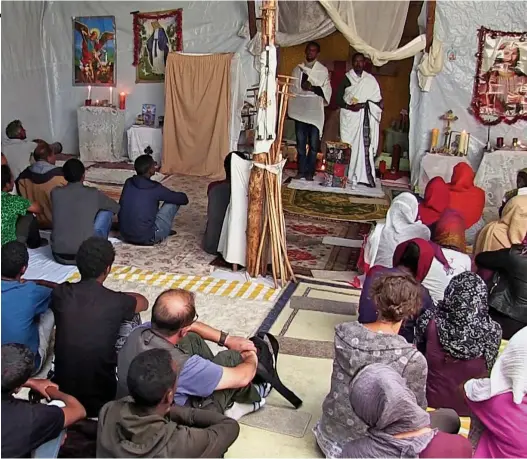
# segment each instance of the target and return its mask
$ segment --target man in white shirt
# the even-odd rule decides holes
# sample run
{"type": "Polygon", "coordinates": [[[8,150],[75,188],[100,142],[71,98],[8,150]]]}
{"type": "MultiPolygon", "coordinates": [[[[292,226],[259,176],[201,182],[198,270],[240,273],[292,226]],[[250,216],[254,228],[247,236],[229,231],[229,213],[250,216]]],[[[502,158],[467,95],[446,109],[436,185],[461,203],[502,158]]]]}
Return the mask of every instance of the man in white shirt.
{"type": "Polygon", "coordinates": [[[377,153],[379,138],[379,128],[383,107],[382,97],[379,85],[374,76],[364,71],[365,57],[362,53],[355,53],[352,58],[352,68],[346,75],[339,87],[337,97],[337,104],[341,107],[340,114],[340,133],[341,141],[351,145],[351,157],[348,178],[352,185],[361,184],[371,187],[376,187],[374,159],[377,153]]]}
{"type": "Polygon", "coordinates": [[[299,179],[303,178],[312,181],[315,174],[316,160],[320,148],[320,144],[324,123],[324,106],[329,104],[331,96],[331,88],[328,69],[317,60],[320,50],[320,45],[315,42],[310,42],[306,45],[305,54],[305,61],[295,68],[292,75],[295,79],[290,91],[296,96],[289,100],[288,109],[288,116],[295,120],[295,127],[298,157],[298,173],[295,178],[299,179]],[[309,153],[305,147],[309,144],[309,153]]]}

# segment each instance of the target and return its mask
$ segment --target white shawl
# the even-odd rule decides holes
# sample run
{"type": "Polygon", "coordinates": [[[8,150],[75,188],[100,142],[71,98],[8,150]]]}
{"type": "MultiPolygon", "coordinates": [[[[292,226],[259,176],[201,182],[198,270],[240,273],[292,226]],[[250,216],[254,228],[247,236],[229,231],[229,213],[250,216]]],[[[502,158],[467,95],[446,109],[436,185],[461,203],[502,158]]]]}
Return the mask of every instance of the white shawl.
{"type": "Polygon", "coordinates": [[[381,233],[377,252],[374,264],[390,268],[393,267],[393,255],[398,245],[403,242],[416,238],[430,240],[430,231],[428,227],[419,221],[416,221],[418,214],[418,202],[416,197],[412,194],[408,192],[403,192],[393,200],[386,216],[386,223],[381,233]]]}
{"type": "Polygon", "coordinates": [[[472,379],[466,382],[464,387],[468,399],[475,402],[485,401],[497,395],[509,392],[513,392],[513,400],[515,404],[521,404],[524,397],[527,393],[527,327],[524,327],[513,336],[510,340],[504,351],[500,354],[493,367],[489,378],[477,379],[472,379]]]}
{"type": "Polygon", "coordinates": [[[330,101],[332,90],[330,82],[328,69],[322,64],[316,61],[312,68],[300,63],[294,70],[292,75],[295,79],[291,88],[291,92],[295,97],[290,98],[288,105],[288,114],[290,118],[316,126],[321,137],[324,125],[324,106],[328,105],[330,101]],[[322,90],[324,97],[323,99],[311,91],[304,91],[301,86],[303,72],[308,75],[308,81],[314,86],[319,86],[322,90]]]}

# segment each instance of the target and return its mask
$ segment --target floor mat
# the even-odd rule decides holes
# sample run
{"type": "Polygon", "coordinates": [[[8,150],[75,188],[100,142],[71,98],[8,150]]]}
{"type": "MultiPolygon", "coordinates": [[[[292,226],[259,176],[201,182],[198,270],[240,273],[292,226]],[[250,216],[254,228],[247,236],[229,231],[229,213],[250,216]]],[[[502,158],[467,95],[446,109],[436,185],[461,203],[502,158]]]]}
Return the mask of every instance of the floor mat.
{"type": "Polygon", "coordinates": [[[98,189],[112,199],[118,202],[120,198],[122,192],[123,186],[121,185],[107,185],[86,181],[85,180],[84,185],[98,189]]]}
{"type": "Polygon", "coordinates": [[[239,422],[245,425],[298,438],[302,438],[306,433],[308,427],[312,417],[310,413],[303,411],[268,405],[266,405],[259,410],[249,415],[242,417],[239,422]]]}
{"type": "Polygon", "coordinates": [[[364,185],[357,185],[354,189],[349,185],[344,188],[340,187],[332,187],[322,186],[323,178],[321,175],[317,175],[313,181],[309,181],[300,179],[293,179],[288,183],[288,188],[292,189],[303,190],[318,192],[330,193],[350,195],[385,199],[385,193],[382,187],[380,179],[376,179],[376,188],[371,188],[364,185]]]}
{"type": "MultiPolygon", "coordinates": [[[[160,287],[164,289],[175,288],[180,288],[194,292],[209,295],[260,301],[271,302],[277,299],[280,293],[280,289],[275,289],[262,283],[233,281],[206,276],[180,275],[171,273],[151,271],[128,266],[113,266],[108,279],[116,281],[131,282],[140,285],[146,285],[160,287]]],[[[68,278],[72,281],[76,281],[80,279],[80,274],[76,271],[68,278]]]]}
{"type": "Polygon", "coordinates": [[[299,190],[283,187],[282,189],[283,205],[284,212],[305,217],[334,221],[360,222],[369,221],[377,221],[385,218],[389,205],[388,199],[384,200],[382,205],[377,198],[357,198],[353,196],[330,193],[299,190]]]}
{"type": "MultiPolygon", "coordinates": [[[[86,181],[113,185],[124,185],[125,181],[136,174],[134,170],[128,170],[115,168],[115,169],[92,167],[86,170],[85,179],[86,181]]],[[[150,179],[157,182],[161,182],[167,177],[163,174],[156,172],[150,179]]]]}

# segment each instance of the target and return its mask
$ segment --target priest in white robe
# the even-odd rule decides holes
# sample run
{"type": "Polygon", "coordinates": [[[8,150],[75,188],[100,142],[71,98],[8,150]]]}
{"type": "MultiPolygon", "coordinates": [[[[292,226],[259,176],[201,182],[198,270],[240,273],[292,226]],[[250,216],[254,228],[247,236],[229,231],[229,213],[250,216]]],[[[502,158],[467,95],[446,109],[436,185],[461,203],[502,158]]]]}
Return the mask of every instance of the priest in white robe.
{"type": "Polygon", "coordinates": [[[348,175],[348,179],[353,187],[360,184],[370,187],[376,187],[374,161],[377,153],[379,138],[379,126],[381,119],[383,105],[380,87],[374,76],[364,71],[365,59],[363,53],[355,53],[352,58],[352,68],[346,75],[339,87],[337,97],[337,104],[341,107],[340,114],[340,133],[341,141],[351,145],[351,157],[348,175]]]}
{"type": "Polygon", "coordinates": [[[291,88],[294,97],[289,100],[288,109],[288,114],[295,122],[295,127],[298,157],[298,175],[294,178],[312,180],[315,174],[316,160],[320,145],[324,123],[324,107],[329,104],[331,97],[331,87],[328,69],[317,60],[320,50],[320,45],[315,42],[310,42],[306,45],[305,54],[305,61],[295,68],[292,75],[295,79],[291,88]],[[309,153],[306,149],[309,144],[309,153]]]}

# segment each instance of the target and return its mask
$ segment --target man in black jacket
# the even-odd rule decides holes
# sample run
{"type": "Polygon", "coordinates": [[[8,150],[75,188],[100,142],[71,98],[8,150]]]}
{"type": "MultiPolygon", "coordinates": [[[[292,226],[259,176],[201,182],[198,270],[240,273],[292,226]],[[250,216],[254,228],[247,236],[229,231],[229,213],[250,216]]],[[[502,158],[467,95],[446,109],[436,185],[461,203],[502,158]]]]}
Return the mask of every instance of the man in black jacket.
{"type": "Polygon", "coordinates": [[[217,412],[178,406],[172,407],[176,382],[176,368],[169,351],[164,349],[150,349],[136,356],[130,366],[127,378],[127,383],[131,396],[107,403],[100,412],[97,440],[97,457],[159,457],[163,458],[178,457],[222,457],[239,435],[239,426],[236,421],[217,412]]]}
{"type": "Polygon", "coordinates": [[[150,179],[155,173],[155,160],[149,155],[141,155],[135,160],[134,167],[137,175],[126,180],[120,199],[120,210],[118,216],[121,235],[127,243],[142,245],[151,245],[161,242],[169,236],[175,234],[172,228],[173,221],[180,206],[189,204],[188,198],[185,193],[172,191],[161,184],[150,179]],[[165,203],[160,207],[158,206],[161,202],[165,203]]]}

